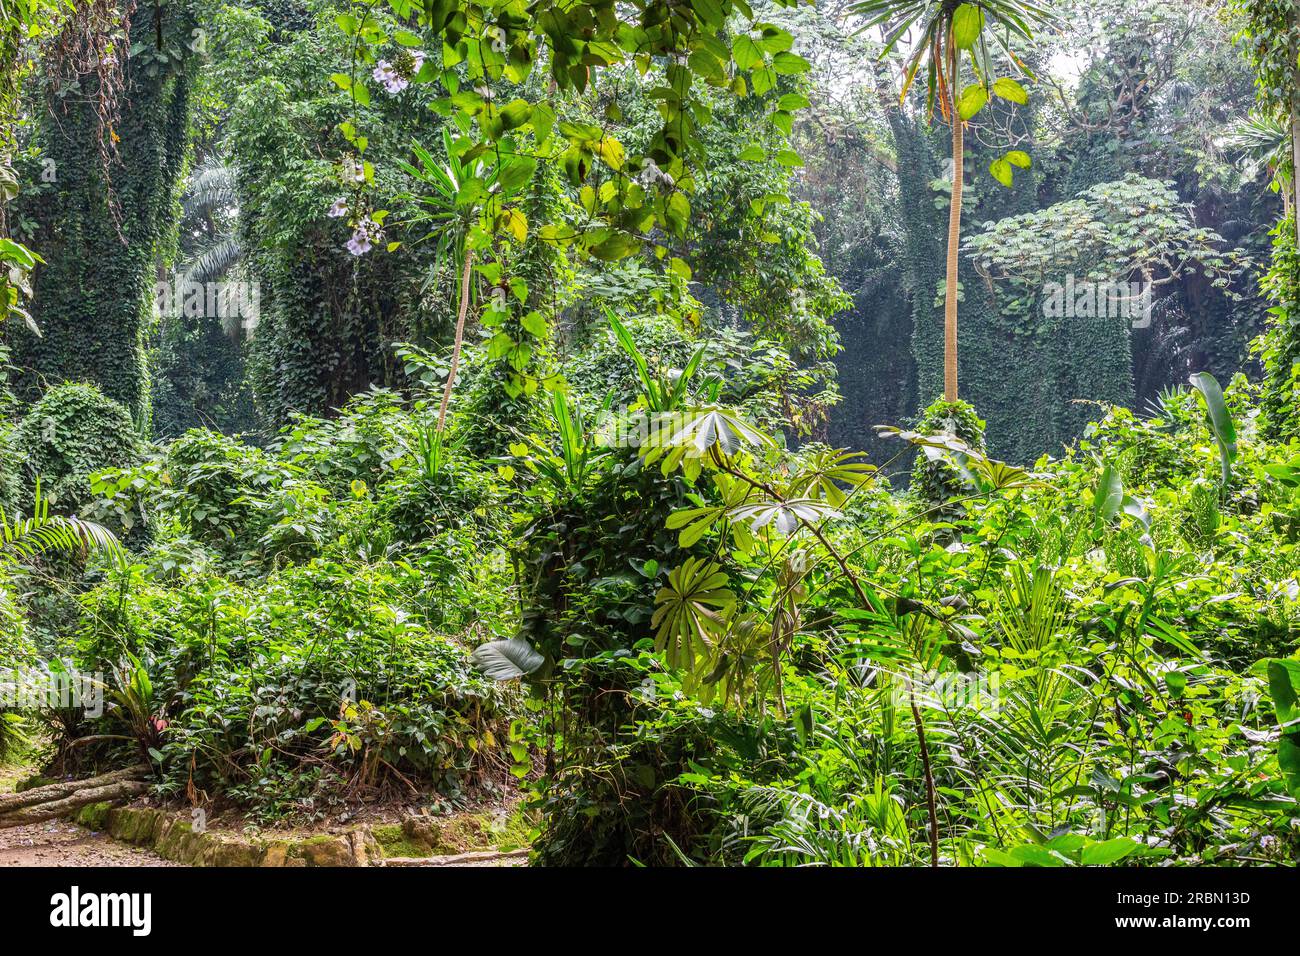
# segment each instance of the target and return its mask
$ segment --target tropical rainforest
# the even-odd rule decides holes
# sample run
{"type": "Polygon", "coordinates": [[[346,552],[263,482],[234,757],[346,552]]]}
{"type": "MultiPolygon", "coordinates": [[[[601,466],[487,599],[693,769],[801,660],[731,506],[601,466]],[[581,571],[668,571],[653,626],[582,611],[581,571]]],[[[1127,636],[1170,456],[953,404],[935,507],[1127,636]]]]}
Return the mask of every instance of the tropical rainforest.
{"type": "Polygon", "coordinates": [[[1128,867],[1295,865],[1300,841],[1300,0],[0,0],[0,765],[0,835],[61,818],[181,862],[341,862],[306,834],[347,831],[352,863],[475,851],[531,866],[1128,867]],[[200,840],[208,831],[256,835],[247,856],[200,840]]]}

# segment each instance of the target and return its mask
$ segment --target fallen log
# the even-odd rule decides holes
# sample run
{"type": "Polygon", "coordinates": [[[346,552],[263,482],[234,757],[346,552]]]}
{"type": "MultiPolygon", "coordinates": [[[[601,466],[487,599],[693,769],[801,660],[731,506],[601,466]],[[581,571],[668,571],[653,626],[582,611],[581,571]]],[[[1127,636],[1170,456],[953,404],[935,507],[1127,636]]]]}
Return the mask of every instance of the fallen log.
{"type": "Polygon", "coordinates": [[[142,778],[149,768],[142,766],[137,766],[78,780],[62,781],[37,787],[18,793],[0,795],[0,817],[21,809],[65,798],[87,788],[99,788],[109,784],[142,778]]]}
{"type": "Polygon", "coordinates": [[[379,864],[386,867],[428,867],[480,865],[499,860],[525,859],[530,853],[529,848],[510,851],[477,851],[448,856],[420,857],[394,857],[382,859],[379,864]]]}
{"type": "Polygon", "coordinates": [[[140,795],[149,788],[146,782],[134,780],[123,780],[102,786],[77,790],[69,796],[0,814],[0,829],[4,829],[43,822],[60,817],[84,806],[102,802],[113,802],[140,795]]]}

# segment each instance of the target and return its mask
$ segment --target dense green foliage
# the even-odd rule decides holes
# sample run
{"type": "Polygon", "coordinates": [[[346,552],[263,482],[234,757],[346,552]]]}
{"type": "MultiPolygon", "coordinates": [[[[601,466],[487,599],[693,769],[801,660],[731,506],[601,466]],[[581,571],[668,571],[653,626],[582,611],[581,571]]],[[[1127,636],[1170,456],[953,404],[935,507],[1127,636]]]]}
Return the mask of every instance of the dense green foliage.
{"type": "Polygon", "coordinates": [[[189,4],[177,2],[160,7],[142,4],[129,21],[135,54],[105,52],[94,17],[71,24],[72,59],[90,58],[99,68],[87,75],[49,76],[42,95],[41,123],[29,176],[40,186],[25,214],[39,224],[38,241],[49,265],[40,273],[34,318],[41,335],[20,334],[16,356],[24,373],[22,385],[28,396],[38,395],[41,387],[68,379],[93,381],[141,421],[149,420],[149,374],[145,352],[146,323],[153,302],[155,257],[167,235],[175,194],[185,159],[190,115],[190,88],[196,60],[189,47],[196,20],[189,4]],[[110,125],[105,115],[106,105],[120,101],[122,107],[110,125]],[[44,168],[55,178],[47,183],[40,173],[44,168]]]}
{"type": "Polygon", "coordinates": [[[114,3],[81,6],[49,27],[57,43],[0,50],[36,71],[28,85],[0,90],[23,183],[14,222],[47,260],[12,272],[0,373],[0,669],[96,675],[107,706],[0,703],[0,752],[23,736],[62,773],[148,763],[153,800],[281,827],[352,820],[362,804],[387,813],[524,803],[537,865],[1002,866],[1289,864],[1300,858],[1300,350],[1294,222],[1237,158],[1240,117],[1254,94],[1279,122],[1274,55],[1258,39],[1292,3],[1217,5],[1214,15],[1161,0],[1060,4],[1061,29],[1034,37],[1043,20],[1023,3],[860,2],[854,9],[702,0],[508,3],[247,2],[137,4],[127,38],[111,28],[114,3]],[[153,286],[234,283],[257,291],[248,313],[148,300],[153,286]],[[946,297],[959,279],[961,400],[944,400],[946,297]],[[933,48],[854,31],[875,16],[933,26],[933,48]],[[1117,317],[1063,289],[1140,282],[1117,317]],[[906,67],[948,52],[931,77],[906,67]],[[1006,40],[1006,64],[982,48],[1006,40]]]}
{"type": "Polygon", "coordinates": [[[26,410],[13,435],[15,450],[23,462],[23,487],[32,488],[40,481],[46,499],[66,510],[75,511],[90,500],[90,477],[101,469],[127,465],[138,455],[139,440],[128,412],[122,405],[108,398],[93,385],[76,384],[53,387],[26,410]]]}

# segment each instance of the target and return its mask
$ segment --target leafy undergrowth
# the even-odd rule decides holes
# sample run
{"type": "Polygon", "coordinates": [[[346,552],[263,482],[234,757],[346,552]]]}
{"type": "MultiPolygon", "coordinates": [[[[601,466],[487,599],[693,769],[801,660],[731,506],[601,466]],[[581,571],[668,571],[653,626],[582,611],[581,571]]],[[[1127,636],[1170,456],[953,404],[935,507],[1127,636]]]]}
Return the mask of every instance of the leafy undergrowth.
{"type": "Polygon", "coordinates": [[[97,473],[87,512],[131,541],[128,558],[81,568],[75,630],[39,638],[51,671],[104,674],[102,715],[85,706],[33,708],[23,720],[51,735],[49,762],[62,773],[147,759],[156,774],[151,801],[202,812],[214,827],[308,834],[373,822],[395,852],[413,855],[530,842],[540,864],[958,865],[1265,864],[1293,861],[1300,846],[1296,692],[1300,685],[1300,446],[1266,441],[1244,378],[1223,394],[1207,376],[1166,397],[1148,418],[1114,407],[1066,454],[1021,469],[986,456],[973,409],[940,406],[920,431],[885,430],[921,460],[914,489],[900,494],[858,455],[813,444],[786,450],[741,410],[721,405],[699,358],[680,372],[653,366],[616,319],[612,333],[630,359],[638,401],[613,427],[646,435],[638,446],[610,445],[574,395],[554,394],[547,423],[487,461],[441,435],[427,399],[374,391],[355,400],[333,421],[303,419],[266,449],[198,430],[154,450],[138,465],[97,473]]]}

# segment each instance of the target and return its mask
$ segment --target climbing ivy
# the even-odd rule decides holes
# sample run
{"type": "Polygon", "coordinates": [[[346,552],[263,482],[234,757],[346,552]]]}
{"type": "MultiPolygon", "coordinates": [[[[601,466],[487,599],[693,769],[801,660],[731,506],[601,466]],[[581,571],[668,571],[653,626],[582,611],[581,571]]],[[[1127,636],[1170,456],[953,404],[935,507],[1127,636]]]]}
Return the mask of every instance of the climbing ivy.
{"type": "MultiPolygon", "coordinates": [[[[1300,432],[1300,417],[1296,413],[1297,383],[1300,378],[1300,261],[1296,250],[1300,239],[1300,207],[1292,203],[1292,220],[1281,223],[1274,235],[1272,266],[1261,286],[1273,303],[1271,328],[1256,346],[1265,363],[1267,378],[1262,404],[1271,430],[1277,436],[1293,436],[1300,432]]],[[[1295,159],[1300,156],[1300,4],[1294,0],[1237,0],[1236,6],[1246,21],[1241,33],[1242,44],[1257,74],[1256,91],[1260,110],[1288,126],[1292,159],[1292,186],[1300,196],[1300,177],[1295,159]]]]}
{"type": "Polygon", "coordinates": [[[1191,211],[1169,185],[1131,175],[1119,181],[1090,187],[1074,198],[1037,211],[986,223],[983,232],[968,238],[964,247],[995,303],[1017,356],[1031,360],[1037,379],[1023,399],[1040,411],[1030,421],[1020,421],[1015,433],[1022,454],[1057,448],[1079,436],[1085,423],[1096,416],[1096,407],[1073,401],[1084,398],[1130,406],[1134,400],[1130,329],[1147,327],[1165,300],[1165,288],[1195,272],[1213,278],[1214,287],[1226,287],[1242,260],[1214,230],[1196,225],[1191,211]]]}
{"type": "Polygon", "coordinates": [[[1266,432],[1275,438],[1284,439],[1300,436],[1300,354],[1300,254],[1297,250],[1293,221],[1281,220],[1273,232],[1273,252],[1271,268],[1261,282],[1261,289],[1273,303],[1271,327],[1253,344],[1264,365],[1266,374],[1261,400],[1266,432]]]}
{"type": "MultiPolygon", "coordinates": [[[[429,261],[432,249],[405,248],[383,256],[355,256],[344,248],[351,230],[343,216],[330,216],[330,206],[352,204],[357,185],[352,167],[345,163],[336,127],[348,117],[348,107],[322,78],[347,63],[350,46],[334,27],[303,29],[292,19],[260,21],[248,44],[225,66],[231,107],[225,130],[234,168],[240,210],[239,227],[249,280],[258,284],[260,315],[249,346],[250,379],[260,420],[269,431],[291,422],[295,413],[326,414],[371,385],[396,385],[402,372],[391,345],[399,341],[424,341],[447,332],[453,319],[456,278],[429,261]]],[[[400,222],[414,215],[414,207],[399,200],[409,183],[395,161],[408,156],[412,140],[433,144],[440,135],[442,120],[426,106],[429,98],[385,98],[364,112],[372,154],[378,162],[368,186],[400,222]]]]}
{"type": "Polygon", "coordinates": [[[25,413],[14,434],[14,444],[23,462],[22,484],[29,498],[39,480],[44,499],[64,512],[74,512],[90,499],[90,476],[99,469],[125,466],[134,462],[142,450],[131,416],[122,405],[106,397],[100,389],[91,384],[67,384],[52,388],[25,413]]]}
{"type": "MultiPolygon", "coordinates": [[[[131,46],[109,54],[122,60],[122,93],[109,123],[102,114],[105,75],[101,72],[82,73],[45,86],[37,136],[42,156],[55,180],[34,199],[29,214],[39,224],[38,243],[49,265],[38,272],[35,318],[41,336],[27,332],[16,337],[15,359],[22,371],[17,383],[28,398],[38,394],[43,384],[74,380],[92,380],[144,422],[149,415],[149,378],[144,348],[156,277],[155,256],[169,224],[187,145],[191,86],[197,59],[190,48],[196,21],[189,2],[140,2],[129,21],[131,46]]],[[[68,41],[98,47],[103,37],[94,31],[68,41]]]]}

